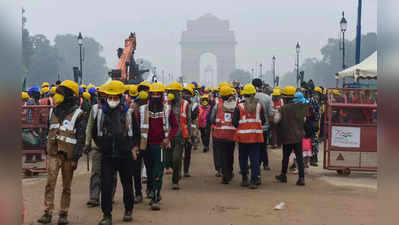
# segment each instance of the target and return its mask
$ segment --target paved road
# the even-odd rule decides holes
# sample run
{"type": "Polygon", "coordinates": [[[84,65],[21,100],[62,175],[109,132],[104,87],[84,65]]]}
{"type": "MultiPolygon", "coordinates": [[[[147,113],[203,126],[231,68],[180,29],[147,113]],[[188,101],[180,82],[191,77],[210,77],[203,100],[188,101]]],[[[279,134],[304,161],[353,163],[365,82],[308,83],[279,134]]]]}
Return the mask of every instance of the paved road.
{"type": "MultiPolygon", "coordinates": [[[[182,180],[182,189],[178,191],[171,190],[171,176],[164,176],[164,189],[162,195],[161,211],[156,212],[150,211],[147,202],[136,205],[134,221],[130,224],[140,224],[163,225],[167,224],[180,225],[192,224],[199,225],[248,225],[260,224],[277,225],[335,225],[339,224],[352,225],[376,225],[376,201],[377,197],[376,184],[376,176],[372,174],[362,174],[346,177],[336,177],[335,172],[325,171],[319,168],[312,168],[306,179],[307,184],[304,188],[295,185],[297,177],[293,174],[288,175],[288,184],[280,184],[275,182],[272,177],[280,171],[281,155],[281,150],[273,150],[270,155],[272,171],[262,171],[263,185],[257,190],[239,187],[240,178],[238,174],[237,154],[235,158],[235,177],[232,183],[228,185],[221,184],[219,180],[214,175],[211,153],[194,152],[192,156],[192,177],[182,180]],[[281,210],[272,209],[281,202],[285,202],[285,208],[281,210]]],[[[88,225],[97,224],[101,216],[100,208],[88,209],[85,204],[88,197],[88,189],[89,175],[86,171],[84,158],[74,179],[72,191],[73,195],[70,212],[71,224],[88,225]]],[[[25,216],[27,224],[33,224],[42,213],[43,207],[43,193],[45,182],[45,176],[31,179],[24,179],[23,183],[26,212],[25,216]]],[[[123,207],[120,184],[118,190],[114,207],[114,224],[127,224],[122,222],[123,207]]],[[[59,194],[61,185],[57,185],[56,206],[59,206],[59,194]]],[[[55,215],[54,225],[58,217],[55,215]]]]}

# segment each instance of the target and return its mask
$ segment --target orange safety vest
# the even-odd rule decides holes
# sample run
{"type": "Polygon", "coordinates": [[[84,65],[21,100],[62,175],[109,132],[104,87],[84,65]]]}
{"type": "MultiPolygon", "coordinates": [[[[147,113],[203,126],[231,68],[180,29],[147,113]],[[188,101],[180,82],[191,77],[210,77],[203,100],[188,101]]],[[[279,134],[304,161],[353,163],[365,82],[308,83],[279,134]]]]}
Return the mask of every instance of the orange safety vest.
{"type": "MultiPolygon", "coordinates": [[[[215,107],[220,104],[223,105],[223,99],[219,97],[216,97],[215,99],[214,97],[215,103],[213,107],[215,107]]],[[[213,124],[211,124],[211,129],[214,129],[215,125],[213,124]]],[[[214,137],[214,133],[212,131],[212,137],[214,137]]]]}
{"type": "Polygon", "coordinates": [[[234,141],[234,136],[236,129],[233,125],[232,121],[233,113],[228,112],[224,112],[223,108],[223,104],[219,104],[215,106],[217,107],[216,117],[216,121],[213,134],[213,137],[217,139],[221,139],[230,141],[234,141]]]}
{"type": "Polygon", "coordinates": [[[234,136],[234,140],[239,143],[263,143],[264,141],[262,126],[261,115],[261,104],[257,103],[256,109],[255,113],[250,114],[247,112],[245,102],[244,103],[240,103],[238,106],[240,112],[239,123],[239,124],[236,131],[234,136]]]}
{"type": "Polygon", "coordinates": [[[183,99],[182,101],[180,113],[180,122],[181,122],[183,138],[189,138],[189,134],[187,121],[187,117],[188,113],[187,113],[189,109],[189,104],[190,104],[187,100],[183,99]]]}

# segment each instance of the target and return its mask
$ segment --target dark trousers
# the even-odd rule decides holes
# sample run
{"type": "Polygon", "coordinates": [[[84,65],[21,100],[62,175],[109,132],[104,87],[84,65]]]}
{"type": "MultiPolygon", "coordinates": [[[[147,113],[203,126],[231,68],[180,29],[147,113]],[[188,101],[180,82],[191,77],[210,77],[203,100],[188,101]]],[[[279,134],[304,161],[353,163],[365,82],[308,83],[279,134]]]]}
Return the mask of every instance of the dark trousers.
{"type": "Polygon", "coordinates": [[[248,176],[248,157],[250,161],[251,173],[251,182],[256,183],[260,174],[260,148],[262,144],[263,143],[240,143],[239,146],[239,158],[241,174],[244,176],[248,176]]]}
{"type": "Polygon", "coordinates": [[[134,204],[133,186],[132,173],[134,164],[132,159],[126,159],[106,157],[102,157],[101,164],[101,207],[104,215],[111,215],[112,210],[113,184],[114,186],[113,178],[115,173],[118,171],[123,190],[123,199],[125,210],[133,210],[134,204]]]}
{"type": "Polygon", "coordinates": [[[216,148],[221,152],[221,159],[223,179],[229,182],[232,178],[234,159],[234,152],[235,142],[226,141],[220,142],[222,141],[216,141],[215,144],[216,148]]]}
{"type": "Polygon", "coordinates": [[[267,167],[269,166],[268,151],[268,141],[267,143],[268,137],[268,133],[267,131],[263,131],[264,141],[261,145],[260,150],[260,163],[263,163],[263,167],[267,167]]]}
{"type": "Polygon", "coordinates": [[[206,150],[209,149],[210,135],[210,128],[206,127],[204,128],[200,128],[201,135],[201,139],[203,144],[203,146],[206,150]]]}
{"type": "Polygon", "coordinates": [[[144,161],[146,166],[147,178],[147,190],[151,191],[151,192],[155,193],[152,200],[155,201],[159,200],[160,194],[160,192],[162,188],[163,172],[164,168],[165,154],[164,150],[162,149],[160,145],[153,144],[149,144],[144,152],[144,161]]]}
{"type": "Polygon", "coordinates": [[[217,171],[221,171],[222,167],[222,153],[221,149],[216,147],[217,140],[213,139],[213,155],[215,170],[217,171]]]}
{"type": "Polygon", "coordinates": [[[192,144],[187,141],[185,141],[184,144],[184,173],[189,173],[190,166],[191,160],[191,154],[192,148],[192,144]]]}
{"type": "Polygon", "coordinates": [[[143,159],[143,155],[140,153],[139,153],[136,160],[134,160],[133,176],[134,182],[135,196],[142,195],[142,186],[141,175],[143,159]]]}
{"type": "Polygon", "coordinates": [[[282,169],[281,173],[282,175],[286,175],[288,167],[289,161],[289,157],[293,149],[294,151],[296,156],[296,160],[298,167],[299,173],[299,177],[304,177],[304,165],[303,158],[302,143],[296,143],[294,144],[287,144],[283,145],[283,152],[282,169]]]}
{"type": "Polygon", "coordinates": [[[279,146],[281,145],[278,138],[277,125],[275,124],[271,124],[272,129],[271,144],[273,146],[279,146]]]}
{"type": "Polygon", "coordinates": [[[171,160],[170,158],[171,164],[171,166],[173,170],[172,179],[172,183],[174,184],[178,184],[181,176],[182,164],[182,158],[184,146],[184,140],[181,138],[180,137],[172,139],[171,144],[172,148],[170,150],[169,154],[171,154],[171,160]]]}

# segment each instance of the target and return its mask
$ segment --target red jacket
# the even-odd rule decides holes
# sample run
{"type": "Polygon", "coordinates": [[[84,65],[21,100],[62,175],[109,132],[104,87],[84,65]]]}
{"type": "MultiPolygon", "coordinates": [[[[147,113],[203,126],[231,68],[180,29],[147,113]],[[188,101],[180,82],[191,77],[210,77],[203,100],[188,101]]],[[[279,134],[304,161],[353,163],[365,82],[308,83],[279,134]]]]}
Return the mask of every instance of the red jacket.
{"type": "MultiPolygon", "coordinates": [[[[165,137],[165,132],[163,128],[163,121],[162,117],[156,118],[149,117],[149,121],[148,144],[152,144],[157,145],[161,144],[163,140],[165,137]]],[[[175,115],[171,108],[171,112],[169,116],[170,131],[169,132],[169,140],[171,140],[176,134],[178,130],[179,126],[176,119],[175,115]]],[[[137,113],[137,121],[140,121],[140,113],[137,113]]]]}

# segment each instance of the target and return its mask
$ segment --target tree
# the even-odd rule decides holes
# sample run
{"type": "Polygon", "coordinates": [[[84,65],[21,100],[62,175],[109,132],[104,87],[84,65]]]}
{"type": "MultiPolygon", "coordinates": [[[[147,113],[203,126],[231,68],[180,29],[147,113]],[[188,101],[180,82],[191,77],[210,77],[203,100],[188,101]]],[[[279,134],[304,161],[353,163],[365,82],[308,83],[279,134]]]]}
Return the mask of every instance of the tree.
{"type": "Polygon", "coordinates": [[[241,84],[245,84],[249,82],[250,82],[251,77],[251,73],[247,71],[245,71],[241,69],[237,69],[231,73],[230,72],[230,76],[229,76],[231,80],[236,80],[240,81],[241,84]]]}
{"type": "Polygon", "coordinates": [[[29,32],[26,28],[26,25],[27,19],[24,15],[25,11],[26,10],[22,9],[22,60],[24,72],[26,73],[29,71],[30,63],[30,58],[32,57],[33,53],[33,46],[29,32]]]}
{"type": "MultiPolygon", "coordinates": [[[[300,67],[305,73],[305,80],[312,79],[316,85],[327,87],[335,87],[336,83],[335,76],[336,73],[342,70],[342,53],[340,50],[341,40],[330,38],[326,45],[321,48],[322,59],[310,58],[305,59],[300,67]]],[[[361,60],[363,60],[377,50],[377,33],[369,33],[362,36],[361,60]]],[[[349,41],[347,39],[345,43],[346,51],[346,56],[345,63],[347,68],[355,64],[355,52],[356,40],[349,41]]],[[[281,82],[282,85],[296,85],[296,69],[287,73],[282,77],[281,82]]]]}
{"type": "Polygon", "coordinates": [[[54,83],[57,79],[56,75],[58,71],[57,58],[57,53],[55,47],[50,45],[50,41],[43,35],[39,34],[32,37],[31,38],[33,48],[33,54],[30,58],[29,80],[26,82],[30,85],[37,84],[42,82],[47,81],[54,83]]]}
{"type": "MultiPolygon", "coordinates": [[[[100,54],[103,50],[103,46],[94,39],[90,37],[85,37],[83,40],[83,50],[84,54],[83,69],[83,79],[84,83],[91,83],[99,85],[105,82],[108,78],[108,69],[106,66],[106,61],[104,57],[100,56],[100,54]]],[[[77,36],[72,34],[66,34],[64,35],[57,35],[55,38],[55,46],[57,53],[59,57],[58,61],[59,71],[61,75],[62,80],[69,79],[73,80],[73,72],[72,67],[80,65],[79,47],[77,43],[77,36]]]]}

